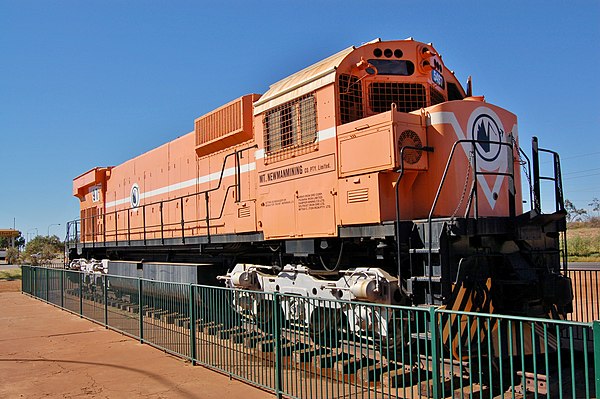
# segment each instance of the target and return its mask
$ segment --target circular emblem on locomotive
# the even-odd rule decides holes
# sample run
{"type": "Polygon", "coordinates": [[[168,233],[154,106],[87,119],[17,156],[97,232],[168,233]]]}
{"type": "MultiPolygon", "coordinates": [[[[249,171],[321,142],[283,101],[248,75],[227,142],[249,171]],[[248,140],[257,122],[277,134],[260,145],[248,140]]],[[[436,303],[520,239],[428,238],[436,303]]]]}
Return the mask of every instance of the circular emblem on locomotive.
{"type": "Polygon", "coordinates": [[[471,138],[480,141],[475,145],[479,156],[484,160],[488,162],[492,162],[497,159],[500,154],[502,146],[494,142],[503,142],[504,132],[493,117],[484,113],[476,117],[471,126],[471,138]]]}
{"type": "Polygon", "coordinates": [[[130,202],[131,208],[136,208],[139,206],[140,202],[140,191],[139,187],[137,183],[136,183],[131,187],[130,196],[130,202]]]}
{"type": "Polygon", "coordinates": [[[477,164],[480,169],[487,171],[505,171],[507,162],[506,152],[508,147],[499,143],[505,143],[507,139],[502,122],[496,113],[489,108],[485,107],[478,107],[470,116],[467,125],[467,138],[476,140],[475,146],[475,150],[477,157],[477,164]]]}

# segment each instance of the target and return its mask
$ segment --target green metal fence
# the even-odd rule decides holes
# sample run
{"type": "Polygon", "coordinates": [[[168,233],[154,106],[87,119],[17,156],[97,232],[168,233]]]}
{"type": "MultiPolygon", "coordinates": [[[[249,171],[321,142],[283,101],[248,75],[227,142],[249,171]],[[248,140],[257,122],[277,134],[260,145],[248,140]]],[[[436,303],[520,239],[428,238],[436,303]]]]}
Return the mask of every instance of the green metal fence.
{"type": "Polygon", "coordinates": [[[435,308],[403,307],[340,301],[328,301],[303,296],[255,292],[106,275],[90,275],[75,271],[23,266],[23,292],[191,361],[270,391],[279,397],[304,398],[416,398],[473,398],[592,398],[600,390],[600,321],[587,323],[449,311],[435,308]]]}

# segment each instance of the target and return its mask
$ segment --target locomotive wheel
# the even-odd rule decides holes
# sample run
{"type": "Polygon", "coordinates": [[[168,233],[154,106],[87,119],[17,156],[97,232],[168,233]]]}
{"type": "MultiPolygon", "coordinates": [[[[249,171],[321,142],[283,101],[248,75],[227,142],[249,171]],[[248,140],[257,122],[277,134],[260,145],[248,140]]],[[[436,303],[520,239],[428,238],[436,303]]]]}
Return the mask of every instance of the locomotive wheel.
{"type": "MultiPolygon", "coordinates": [[[[255,320],[258,327],[262,329],[266,333],[274,333],[275,323],[275,316],[276,314],[273,301],[268,299],[257,299],[256,311],[255,320]]],[[[284,323],[284,316],[283,312],[281,308],[279,308],[277,314],[279,321],[281,327],[284,323]]]]}
{"type": "Polygon", "coordinates": [[[342,329],[345,324],[345,320],[341,311],[341,310],[322,307],[318,307],[313,310],[310,319],[309,329],[310,339],[316,344],[331,347],[338,347],[342,336],[342,329]]]}
{"type": "Polygon", "coordinates": [[[401,311],[395,313],[389,322],[387,330],[388,332],[387,337],[380,337],[376,342],[376,348],[382,356],[390,360],[399,361],[410,363],[410,356],[415,357],[417,352],[416,347],[410,348],[415,344],[416,340],[410,334],[416,330],[415,321],[410,316],[401,311]]]}

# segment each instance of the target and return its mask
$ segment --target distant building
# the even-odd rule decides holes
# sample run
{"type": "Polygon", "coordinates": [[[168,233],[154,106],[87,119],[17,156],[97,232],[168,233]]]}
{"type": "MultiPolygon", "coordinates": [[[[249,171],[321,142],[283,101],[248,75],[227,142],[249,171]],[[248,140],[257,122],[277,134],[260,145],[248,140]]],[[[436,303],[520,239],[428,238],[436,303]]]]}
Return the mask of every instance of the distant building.
{"type": "MultiPolygon", "coordinates": [[[[0,238],[7,238],[8,240],[8,246],[14,247],[15,243],[15,238],[19,237],[21,234],[21,232],[17,230],[13,229],[0,229],[0,238]]],[[[7,254],[6,248],[0,248],[0,260],[3,261],[6,259],[6,252],[7,254]]]]}

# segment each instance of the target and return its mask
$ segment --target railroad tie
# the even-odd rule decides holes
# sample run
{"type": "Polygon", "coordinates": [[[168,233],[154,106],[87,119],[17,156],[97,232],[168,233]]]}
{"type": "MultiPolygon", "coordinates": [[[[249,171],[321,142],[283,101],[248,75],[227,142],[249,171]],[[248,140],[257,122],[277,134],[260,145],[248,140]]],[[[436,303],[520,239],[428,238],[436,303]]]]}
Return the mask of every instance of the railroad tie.
{"type": "Polygon", "coordinates": [[[235,343],[238,344],[243,344],[245,339],[251,337],[256,337],[261,335],[262,334],[256,331],[252,331],[240,330],[239,332],[235,332],[230,334],[229,339],[235,343]]]}
{"type": "Polygon", "coordinates": [[[244,327],[236,326],[235,327],[223,330],[218,333],[220,339],[228,339],[234,334],[241,332],[245,332],[245,329],[242,328],[244,327]]]}
{"type": "Polygon", "coordinates": [[[350,383],[354,383],[356,379],[357,372],[363,367],[367,366],[368,363],[373,361],[371,359],[364,357],[349,357],[351,358],[339,360],[333,364],[333,369],[343,381],[350,383]]]}
{"type": "MultiPolygon", "coordinates": [[[[462,388],[455,389],[452,393],[452,399],[469,399],[475,397],[489,397],[489,388],[485,386],[482,386],[478,384],[473,384],[462,388]]],[[[516,399],[519,396],[515,396],[516,399]]]]}
{"type": "Polygon", "coordinates": [[[381,382],[384,387],[397,388],[412,386],[422,373],[418,368],[400,364],[390,363],[388,366],[388,371],[384,371],[380,376],[381,382]]]}
{"type": "Polygon", "coordinates": [[[293,358],[295,362],[300,363],[311,362],[316,355],[328,355],[331,351],[330,349],[323,347],[313,348],[315,347],[308,347],[303,349],[298,350],[293,352],[293,358]]]}
{"type": "Polygon", "coordinates": [[[356,381],[363,385],[375,386],[375,385],[380,383],[380,375],[388,370],[388,365],[383,363],[377,362],[371,359],[370,358],[366,365],[359,369],[356,373],[356,381]]]}

